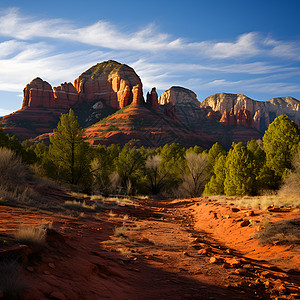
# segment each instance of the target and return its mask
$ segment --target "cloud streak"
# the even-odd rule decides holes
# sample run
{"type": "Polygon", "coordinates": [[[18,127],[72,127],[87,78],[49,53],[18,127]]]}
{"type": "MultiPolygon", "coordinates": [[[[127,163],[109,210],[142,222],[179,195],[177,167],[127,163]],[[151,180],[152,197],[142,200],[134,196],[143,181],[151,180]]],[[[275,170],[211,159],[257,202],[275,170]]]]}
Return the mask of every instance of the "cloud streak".
{"type": "Polygon", "coordinates": [[[132,66],[141,77],[146,91],[155,85],[161,92],[173,85],[181,85],[207,95],[212,93],[231,90],[233,92],[259,92],[263,94],[282,94],[299,93],[299,83],[300,41],[281,41],[257,32],[249,32],[227,40],[208,40],[193,42],[184,37],[175,37],[167,33],[160,32],[158,28],[153,24],[137,30],[130,31],[119,28],[111,23],[100,20],[95,23],[82,26],[64,19],[39,19],[22,15],[19,9],[13,8],[8,10],[0,12],[0,91],[12,91],[20,93],[27,83],[38,76],[48,81],[54,86],[66,81],[72,81],[88,68],[95,64],[104,60],[114,59],[132,66]]]}

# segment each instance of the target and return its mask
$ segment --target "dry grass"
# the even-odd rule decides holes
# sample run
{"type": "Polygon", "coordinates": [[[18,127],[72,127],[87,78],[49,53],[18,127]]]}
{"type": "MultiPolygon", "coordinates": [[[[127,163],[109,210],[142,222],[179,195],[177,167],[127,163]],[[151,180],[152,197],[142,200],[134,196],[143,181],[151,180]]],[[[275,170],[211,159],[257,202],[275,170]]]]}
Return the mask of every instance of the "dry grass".
{"type": "Polygon", "coordinates": [[[81,210],[90,210],[94,211],[96,208],[97,207],[96,204],[88,205],[84,200],[83,202],[75,200],[71,200],[73,201],[65,201],[65,204],[64,204],[66,207],[73,208],[81,210]]]}
{"type": "Polygon", "coordinates": [[[14,262],[10,262],[2,263],[0,266],[0,291],[1,291],[3,295],[3,299],[23,299],[22,295],[28,287],[28,286],[25,281],[23,281],[20,277],[20,272],[21,268],[20,268],[19,264],[13,261],[14,262]]]}
{"type": "Polygon", "coordinates": [[[250,209],[257,209],[266,210],[269,206],[280,207],[290,209],[300,208],[300,198],[298,197],[288,196],[284,197],[281,195],[265,195],[263,196],[258,196],[232,197],[218,196],[214,197],[210,197],[210,199],[215,199],[220,202],[230,203],[234,203],[237,207],[241,208],[250,209]]]}
{"type": "Polygon", "coordinates": [[[46,236],[46,232],[47,226],[40,225],[42,226],[21,226],[15,234],[15,238],[19,241],[28,244],[26,243],[41,245],[45,244],[46,236]]]}
{"type": "Polygon", "coordinates": [[[252,237],[259,239],[259,243],[264,244],[272,243],[281,244],[300,244],[300,229],[299,231],[300,223],[300,218],[296,218],[298,219],[293,219],[280,221],[272,223],[267,224],[266,228],[252,235],[252,237]]]}

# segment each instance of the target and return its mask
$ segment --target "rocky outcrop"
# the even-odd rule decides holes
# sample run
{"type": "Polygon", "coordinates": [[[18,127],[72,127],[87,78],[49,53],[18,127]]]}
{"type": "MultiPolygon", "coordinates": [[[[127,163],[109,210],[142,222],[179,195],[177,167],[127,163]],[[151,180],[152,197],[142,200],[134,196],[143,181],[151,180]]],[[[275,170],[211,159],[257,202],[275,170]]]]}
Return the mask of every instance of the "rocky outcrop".
{"type": "Polygon", "coordinates": [[[28,107],[61,108],[67,109],[82,102],[93,102],[96,100],[103,100],[106,105],[117,109],[122,108],[132,103],[138,105],[143,103],[143,97],[142,84],[140,79],[133,69],[126,65],[113,61],[107,61],[96,65],[89,69],[78,77],[74,83],[64,83],[57,87],[52,88],[50,84],[40,78],[36,78],[24,88],[24,96],[22,108],[28,107]]]}
{"type": "Polygon", "coordinates": [[[243,108],[238,110],[237,114],[234,113],[234,109],[232,107],[229,113],[228,113],[226,109],[225,109],[223,114],[220,120],[220,123],[227,126],[240,125],[242,125],[246,127],[253,127],[253,120],[250,113],[247,109],[243,108]]]}
{"type": "Polygon", "coordinates": [[[90,102],[97,100],[104,100],[107,105],[116,108],[122,108],[132,103],[136,105],[143,103],[142,83],[140,79],[133,69],[125,64],[121,64],[115,61],[110,60],[96,65],[80,75],[74,82],[74,86],[79,94],[85,101],[90,102]]]}
{"type": "Polygon", "coordinates": [[[54,98],[55,100],[54,107],[58,106],[67,109],[76,104],[80,101],[78,93],[76,89],[72,83],[66,83],[66,82],[58,86],[53,88],[54,90],[54,98]]]}
{"type": "Polygon", "coordinates": [[[250,113],[251,112],[244,108],[243,109],[239,109],[236,116],[237,123],[238,125],[242,125],[246,127],[253,127],[253,120],[250,113]]]}
{"type": "Polygon", "coordinates": [[[23,100],[22,109],[26,107],[35,108],[51,108],[62,109],[60,108],[68,109],[73,105],[79,103],[79,96],[75,88],[72,83],[64,83],[57,87],[52,88],[50,84],[40,78],[36,78],[28,84],[26,86],[23,91],[23,100]]]}
{"type": "Polygon", "coordinates": [[[47,82],[38,77],[33,80],[28,84],[26,86],[23,91],[23,101],[22,108],[26,107],[30,107],[34,108],[39,107],[53,107],[54,103],[54,98],[53,91],[51,85],[47,82]]]}
{"type": "Polygon", "coordinates": [[[280,115],[285,114],[291,119],[300,125],[300,101],[291,97],[286,97],[276,98],[266,101],[257,101],[241,94],[234,94],[220,93],[208,97],[201,103],[201,107],[206,108],[210,107],[214,111],[224,114],[225,110],[228,112],[233,108],[234,114],[238,117],[239,110],[245,110],[249,112],[250,116],[248,115],[243,115],[245,111],[240,113],[239,116],[241,124],[247,124],[247,127],[252,122],[252,124],[258,131],[264,132],[273,120],[280,115]],[[250,122],[250,117],[253,119],[250,122]]]}
{"type": "Polygon", "coordinates": [[[147,102],[146,102],[148,106],[152,108],[153,109],[157,110],[159,107],[158,99],[158,95],[156,91],[156,89],[154,86],[151,91],[151,93],[147,92],[147,102]]]}
{"type": "Polygon", "coordinates": [[[176,86],[174,86],[169,89],[163,92],[159,98],[158,101],[160,105],[164,105],[168,103],[172,103],[173,105],[190,103],[195,104],[200,107],[200,103],[197,98],[196,94],[192,91],[188,89],[182,87],[176,86]]]}
{"type": "Polygon", "coordinates": [[[219,121],[221,118],[222,117],[220,112],[210,111],[209,111],[207,115],[207,118],[210,120],[214,120],[219,121]]]}

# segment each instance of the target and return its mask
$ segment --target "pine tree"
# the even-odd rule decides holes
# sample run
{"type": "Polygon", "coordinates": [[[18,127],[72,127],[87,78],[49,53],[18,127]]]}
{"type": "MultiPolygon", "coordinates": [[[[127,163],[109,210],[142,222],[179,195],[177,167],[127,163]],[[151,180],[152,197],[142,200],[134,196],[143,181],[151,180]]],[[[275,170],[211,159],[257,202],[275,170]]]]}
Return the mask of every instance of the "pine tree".
{"type": "Polygon", "coordinates": [[[204,194],[211,195],[220,195],[224,194],[224,183],[226,176],[225,170],[226,160],[226,156],[221,154],[219,154],[219,155],[215,162],[213,170],[213,174],[210,180],[206,185],[205,187],[204,194]]]}
{"type": "Polygon", "coordinates": [[[289,119],[286,115],[281,115],[274,120],[269,126],[263,137],[263,144],[266,151],[266,163],[267,167],[274,171],[276,175],[284,177],[288,170],[292,168],[292,160],[294,156],[297,152],[299,148],[300,144],[300,131],[297,124],[293,121],[289,119]]]}
{"type": "Polygon", "coordinates": [[[237,144],[233,143],[232,147],[229,152],[227,157],[226,164],[226,177],[224,183],[224,190],[225,194],[229,196],[236,195],[250,195],[253,191],[253,187],[255,180],[255,176],[253,172],[254,168],[253,158],[250,151],[248,151],[246,147],[245,148],[241,142],[237,144]]]}
{"type": "Polygon", "coordinates": [[[86,180],[89,174],[90,162],[89,147],[83,138],[83,130],[79,125],[78,120],[71,108],[68,113],[61,115],[57,128],[53,131],[53,135],[50,138],[49,157],[53,162],[56,167],[57,175],[62,179],[72,184],[77,184],[86,180]]]}
{"type": "Polygon", "coordinates": [[[220,154],[222,155],[226,155],[226,151],[223,147],[222,145],[217,142],[210,148],[210,150],[208,152],[207,159],[213,169],[213,165],[214,166],[216,160],[220,154]]]}

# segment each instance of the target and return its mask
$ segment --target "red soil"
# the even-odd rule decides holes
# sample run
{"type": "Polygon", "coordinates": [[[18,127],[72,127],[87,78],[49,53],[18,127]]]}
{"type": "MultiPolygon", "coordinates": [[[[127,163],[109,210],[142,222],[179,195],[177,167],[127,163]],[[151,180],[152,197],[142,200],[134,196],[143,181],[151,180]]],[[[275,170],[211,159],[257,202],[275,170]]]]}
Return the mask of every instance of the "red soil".
{"type": "MultiPolygon", "coordinates": [[[[0,261],[11,254],[18,255],[23,267],[21,277],[29,287],[23,299],[271,299],[299,299],[300,278],[299,273],[299,244],[292,247],[275,245],[261,246],[255,239],[249,238],[252,233],[258,230],[258,226],[249,226],[241,227],[241,222],[250,211],[232,212],[232,206],[219,203],[202,198],[182,200],[136,200],[136,206],[119,206],[111,213],[102,210],[88,213],[77,219],[50,213],[0,206],[1,229],[0,234],[0,261]],[[21,224],[46,224],[53,221],[53,230],[48,230],[47,243],[44,247],[23,246],[13,240],[12,234],[21,224]],[[114,235],[115,226],[125,226],[118,236],[114,235]],[[4,243],[4,237],[8,242],[4,243]]],[[[283,214],[255,211],[256,216],[246,217],[255,220],[263,220],[267,218],[271,221],[299,217],[299,213],[293,212],[283,214]]],[[[63,201],[59,193],[53,201],[63,201]]]]}

